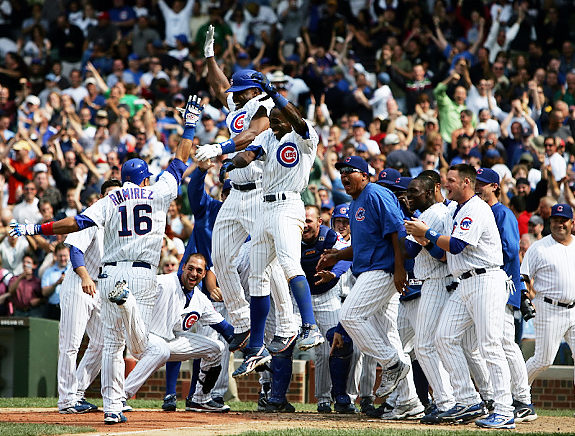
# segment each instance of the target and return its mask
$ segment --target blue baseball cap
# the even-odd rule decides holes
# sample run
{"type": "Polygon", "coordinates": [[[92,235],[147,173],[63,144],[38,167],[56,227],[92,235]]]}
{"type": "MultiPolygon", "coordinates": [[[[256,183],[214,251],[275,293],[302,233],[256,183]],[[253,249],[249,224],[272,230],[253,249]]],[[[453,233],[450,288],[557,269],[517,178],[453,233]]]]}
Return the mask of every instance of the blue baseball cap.
{"type": "Polygon", "coordinates": [[[391,168],[386,168],[379,173],[378,179],[377,183],[382,184],[388,185],[392,186],[399,182],[401,178],[401,174],[398,170],[391,168]]]}
{"type": "Polygon", "coordinates": [[[230,179],[225,179],[223,184],[222,191],[230,190],[232,188],[232,184],[230,179]]]}
{"type": "Polygon", "coordinates": [[[334,201],[330,199],[325,202],[322,202],[321,205],[320,209],[328,209],[330,210],[334,208],[335,206],[334,201]]]}
{"type": "Polygon", "coordinates": [[[363,121],[359,120],[355,122],[354,122],[352,126],[352,128],[361,127],[366,128],[366,124],[363,121]]]}
{"type": "Polygon", "coordinates": [[[257,88],[263,91],[263,90],[260,84],[252,78],[252,75],[256,73],[256,71],[251,69],[244,69],[240,70],[233,74],[231,81],[231,87],[225,91],[228,92],[239,92],[251,88],[257,88]]]}
{"type": "Polygon", "coordinates": [[[367,162],[362,157],[358,156],[349,156],[342,161],[335,164],[336,169],[340,170],[341,168],[348,167],[355,168],[359,170],[364,173],[369,174],[369,166],[367,162]]]}
{"type": "Polygon", "coordinates": [[[551,212],[551,217],[562,217],[570,219],[573,219],[573,211],[569,204],[560,203],[553,206],[552,205],[551,212]]]}
{"type": "Polygon", "coordinates": [[[414,178],[410,177],[400,177],[398,181],[397,179],[393,186],[397,190],[407,190],[409,184],[412,180],[414,178]]]}
{"type": "MultiPolygon", "coordinates": [[[[485,157],[488,158],[497,158],[501,156],[498,150],[496,149],[488,149],[485,153],[485,157]]],[[[473,148],[472,151],[474,150],[473,148]]]]}
{"type": "Polygon", "coordinates": [[[332,219],[335,218],[345,218],[349,219],[349,205],[347,204],[341,204],[336,206],[332,214],[332,219]]]}
{"type": "Polygon", "coordinates": [[[477,170],[477,180],[488,184],[495,183],[499,184],[500,182],[500,178],[497,172],[496,172],[490,168],[481,168],[477,170]]]}
{"type": "Polygon", "coordinates": [[[368,148],[366,144],[362,143],[360,143],[356,145],[356,151],[359,152],[368,152],[368,148]]]}

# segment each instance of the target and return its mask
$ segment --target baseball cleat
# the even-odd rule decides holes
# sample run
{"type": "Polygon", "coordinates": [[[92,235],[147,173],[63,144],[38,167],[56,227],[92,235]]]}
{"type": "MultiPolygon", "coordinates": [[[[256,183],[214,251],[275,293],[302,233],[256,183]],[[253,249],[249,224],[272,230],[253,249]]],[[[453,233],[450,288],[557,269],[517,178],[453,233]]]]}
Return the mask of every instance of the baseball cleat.
{"type": "Polygon", "coordinates": [[[515,407],[514,414],[514,419],[515,423],[530,422],[536,420],[538,417],[532,404],[528,404],[517,401],[514,401],[513,406],[515,407]]]}
{"type": "Polygon", "coordinates": [[[108,297],[109,301],[118,305],[121,305],[125,303],[128,297],[130,291],[127,286],[126,281],[118,281],[115,286],[113,290],[109,293],[108,297]]]}
{"type": "Polygon", "coordinates": [[[162,408],[165,411],[176,411],[177,405],[177,399],[175,394],[169,394],[164,397],[162,408]]]}
{"type": "Polygon", "coordinates": [[[271,384],[267,382],[263,382],[262,386],[257,404],[257,410],[260,412],[265,412],[268,402],[269,396],[271,393],[271,384]]]}
{"type": "Polygon", "coordinates": [[[83,402],[78,402],[73,406],[68,407],[61,409],[59,409],[59,413],[62,414],[79,414],[86,413],[92,411],[90,405],[82,403],[83,402]]]}
{"type": "Polygon", "coordinates": [[[122,403],[122,412],[125,413],[129,412],[133,412],[133,408],[126,402],[128,401],[123,400],[122,403]]]}
{"type": "Polygon", "coordinates": [[[230,407],[224,404],[220,404],[212,400],[205,403],[197,403],[193,401],[189,398],[186,398],[186,411],[200,412],[219,413],[226,413],[230,411],[230,407]]]}
{"type": "Polygon", "coordinates": [[[433,403],[432,403],[427,407],[425,411],[425,415],[420,419],[420,423],[425,424],[431,424],[429,425],[439,424],[440,422],[438,416],[443,412],[433,403]]]}
{"type": "Polygon", "coordinates": [[[334,405],[334,411],[339,414],[355,414],[359,413],[359,411],[354,404],[348,403],[340,403],[336,402],[334,405]]]}
{"type": "Polygon", "coordinates": [[[515,429],[516,427],[513,417],[504,416],[496,413],[491,413],[488,417],[476,420],[475,423],[478,427],[492,429],[515,429]]]}
{"type": "Polygon", "coordinates": [[[245,376],[252,372],[258,367],[264,365],[270,361],[271,361],[271,356],[267,350],[263,345],[261,348],[244,348],[244,360],[240,366],[234,371],[232,375],[234,378],[241,377],[245,376]]]}
{"type": "Polygon", "coordinates": [[[85,398],[82,398],[79,402],[80,404],[88,406],[89,408],[88,412],[94,412],[98,411],[98,406],[88,402],[85,398]]]}
{"type": "Polygon", "coordinates": [[[373,401],[371,397],[365,396],[367,397],[362,397],[360,401],[360,407],[361,413],[365,414],[369,411],[374,411],[375,409],[373,401]]]}
{"type": "Polygon", "coordinates": [[[249,331],[238,333],[234,333],[233,337],[228,346],[228,348],[230,352],[234,352],[242,349],[247,345],[249,337],[250,337],[250,330],[247,330],[249,331]]]}
{"type": "Polygon", "coordinates": [[[438,415],[439,422],[444,423],[465,423],[477,418],[481,418],[485,415],[485,411],[484,407],[482,403],[478,403],[478,404],[466,406],[461,404],[457,404],[447,411],[443,412],[438,415]]]}
{"type": "Polygon", "coordinates": [[[267,347],[268,351],[273,355],[278,354],[284,351],[290,347],[292,343],[296,340],[297,334],[289,337],[283,337],[274,335],[273,339],[267,347]]]}
{"type": "Polygon", "coordinates": [[[396,406],[393,410],[383,414],[381,417],[382,420],[393,420],[416,419],[423,418],[425,407],[417,400],[410,403],[402,405],[396,406]]]}
{"type": "Polygon", "coordinates": [[[104,423],[110,425],[121,423],[123,423],[127,421],[127,419],[123,413],[122,412],[118,413],[112,413],[108,412],[110,413],[105,413],[104,419],[104,423]]]}
{"type": "Polygon", "coordinates": [[[376,408],[374,407],[365,411],[365,415],[371,418],[380,418],[385,414],[392,411],[393,407],[386,402],[383,402],[380,406],[376,408]]]}
{"type": "Polygon", "coordinates": [[[265,412],[270,413],[294,413],[295,411],[295,407],[290,403],[286,401],[285,401],[281,403],[276,403],[268,402],[265,412]]]}
{"type": "Polygon", "coordinates": [[[381,382],[376,392],[376,397],[383,397],[387,396],[393,392],[401,380],[406,377],[410,370],[410,366],[406,364],[399,360],[395,368],[382,371],[381,378],[381,382]]]}
{"type": "Polygon", "coordinates": [[[325,340],[316,324],[311,325],[306,323],[302,327],[299,337],[297,345],[300,350],[304,351],[319,345],[323,343],[325,340]]]}
{"type": "Polygon", "coordinates": [[[319,402],[317,406],[317,412],[323,414],[327,414],[332,412],[331,405],[331,403],[329,402],[319,402]]]}

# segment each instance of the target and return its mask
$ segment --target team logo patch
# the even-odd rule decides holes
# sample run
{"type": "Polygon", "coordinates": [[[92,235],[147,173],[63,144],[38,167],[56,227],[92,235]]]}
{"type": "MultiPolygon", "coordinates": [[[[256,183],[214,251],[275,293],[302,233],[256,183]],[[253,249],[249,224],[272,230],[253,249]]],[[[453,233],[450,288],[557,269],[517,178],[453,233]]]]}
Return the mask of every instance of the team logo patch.
{"type": "Polygon", "coordinates": [[[244,122],[246,115],[246,111],[241,111],[233,117],[230,123],[230,130],[236,134],[242,132],[244,127],[244,122]]]}
{"type": "Polygon", "coordinates": [[[351,157],[347,157],[345,160],[346,163],[349,163],[351,161],[351,157]]]}
{"type": "Polygon", "coordinates": [[[355,216],[356,221],[360,221],[358,222],[364,221],[365,217],[365,209],[361,207],[356,211],[355,216]]]}
{"type": "Polygon", "coordinates": [[[279,147],[277,151],[277,159],[280,164],[285,167],[291,168],[298,164],[299,160],[299,152],[296,145],[290,142],[286,142],[279,147]]]}
{"type": "Polygon", "coordinates": [[[470,217],[466,217],[461,220],[460,227],[461,230],[469,230],[473,221],[470,217]]]}
{"type": "Polygon", "coordinates": [[[563,206],[559,205],[558,205],[556,209],[558,213],[559,212],[562,212],[563,210],[563,206]]]}
{"type": "Polygon", "coordinates": [[[184,317],[182,326],[184,331],[186,331],[190,329],[199,319],[200,318],[200,314],[196,311],[185,314],[184,317]]]}

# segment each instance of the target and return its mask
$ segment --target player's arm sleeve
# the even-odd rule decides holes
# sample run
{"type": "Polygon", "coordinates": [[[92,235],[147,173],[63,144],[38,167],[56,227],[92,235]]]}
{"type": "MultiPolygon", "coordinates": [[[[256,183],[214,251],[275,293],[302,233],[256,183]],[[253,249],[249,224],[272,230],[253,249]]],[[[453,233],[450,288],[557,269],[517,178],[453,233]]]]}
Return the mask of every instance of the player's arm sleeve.
{"type": "Polygon", "coordinates": [[[230,343],[233,337],[234,333],[234,327],[224,319],[219,323],[215,324],[210,324],[210,327],[217,331],[220,335],[222,335],[226,342],[230,343]]]}
{"type": "Polygon", "coordinates": [[[191,173],[187,191],[190,207],[195,219],[203,217],[212,198],[206,193],[204,185],[207,172],[201,170],[197,168],[191,173]]]}
{"type": "Polygon", "coordinates": [[[449,241],[449,252],[452,254],[457,254],[461,253],[468,244],[467,242],[452,236],[449,241]]]}
{"type": "Polygon", "coordinates": [[[85,262],[84,253],[78,248],[74,246],[70,246],[70,259],[72,266],[74,270],[79,267],[84,266],[85,266],[85,262]]]}
{"type": "Polygon", "coordinates": [[[255,153],[255,160],[260,159],[263,155],[264,157],[265,152],[262,146],[260,145],[251,145],[247,147],[246,146],[245,151],[250,151],[254,153],[255,153]]]}
{"type": "Polygon", "coordinates": [[[83,253],[87,250],[93,239],[95,234],[98,232],[98,227],[92,226],[88,228],[81,231],[76,232],[68,234],[64,242],[64,244],[68,246],[72,249],[72,247],[76,247],[83,253]]]}
{"type": "Polygon", "coordinates": [[[83,230],[90,227],[98,225],[91,219],[91,218],[83,214],[82,214],[75,216],[75,220],[80,230],[83,230]]]}
{"type": "Polygon", "coordinates": [[[306,132],[302,135],[300,135],[296,132],[298,140],[298,145],[302,147],[307,149],[308,151],[311,150],[318,145],[319,141],[319,137],[317,133],[309,121],[305,120],[307,128],[306,132]]]}
{"type": "Polygon", "coordinates": [[[375,210],[375,214],[380,217],[380,222],[382,234],[384,236],[397,232],[399,239],[406,236],[405,228],[403,222],[403,216],[398,202],[395,196],[386,198],[382,196],[378,196],[376,201],[372,201],[372,204],[375,210]]]}
{"type": "Polygon", "coordinates": [[[405,246],[407,257],[413,259],[418,255],[421,250],[422,246],[417,243],[410,240],[410,239],[406,238],[405,241],[405,246]]]}
{"type": "MultiPolygon", "coordinates": [[[[480,239],[483,231],[487,231],[480,221],[481,217],[473,219],[469,217],[463,217],[459,222],[456,227],[451,234],[451,239],[455,238],[468,244],[476,247],[480,239]]],[[[455,254],[451,250],[450,246],[450,253],[455,254]]]]}
{"type": "Polygon", "coordinates": [[[106,197],[102,198],[97,201],[91,206],[84,210],[83,213],[76,216],[76,221],[80,229],[80,230],[96,225],[100,227],[104,227],[106,216],[106,205],[108,201],[113,201],[106,197]]]}
{"type": "Polygon", "coordinates": [[[166,170],[167,173],[169,173],[175,178],[178,185],[182,182],[181,181],[183,174],[187,168],[187,165],[182,161],[180,159],[174,158],[166,170]]]}

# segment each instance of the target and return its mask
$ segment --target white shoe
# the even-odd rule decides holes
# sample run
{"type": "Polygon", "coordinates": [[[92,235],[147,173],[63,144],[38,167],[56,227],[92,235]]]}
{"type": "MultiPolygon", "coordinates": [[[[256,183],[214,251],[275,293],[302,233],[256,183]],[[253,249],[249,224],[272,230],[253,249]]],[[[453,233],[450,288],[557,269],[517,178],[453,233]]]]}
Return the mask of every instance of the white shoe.
{"type": "Polygon", "coordinates": [[[381,379],[381,383],[376,392],[376,397],[383,397],[387,396],[393,392],[401,380],[406,377],[410,370],[410,366],[406,364],[401,361],[398,361],[397,367],[393,369],[389,369],[382,371],[381,379]]]}
{"type": "Polygon", "coordinates": [[[402,405],[397,406],[390,412],[384,413],[381,417],[381,419],[386,420],[421,419],[424,415],[425,407],[420,403],[419,399],[410,403],[402,405]]]}

